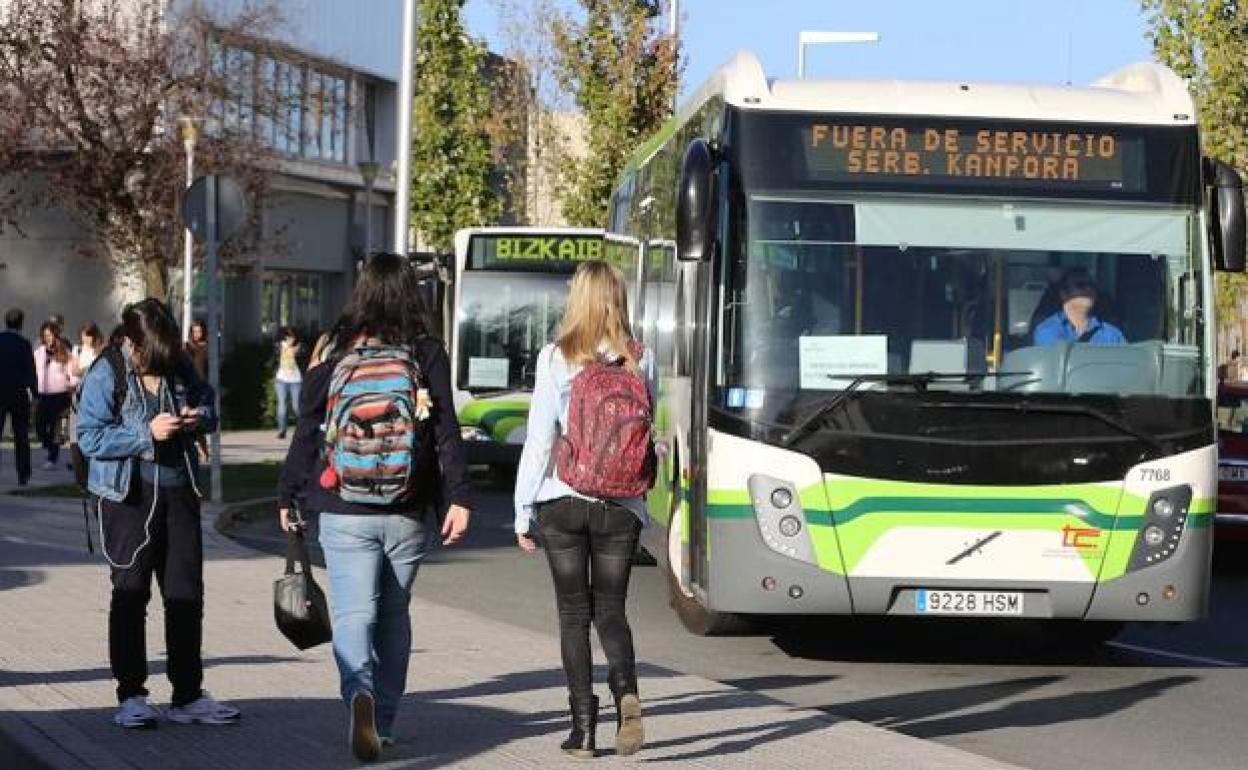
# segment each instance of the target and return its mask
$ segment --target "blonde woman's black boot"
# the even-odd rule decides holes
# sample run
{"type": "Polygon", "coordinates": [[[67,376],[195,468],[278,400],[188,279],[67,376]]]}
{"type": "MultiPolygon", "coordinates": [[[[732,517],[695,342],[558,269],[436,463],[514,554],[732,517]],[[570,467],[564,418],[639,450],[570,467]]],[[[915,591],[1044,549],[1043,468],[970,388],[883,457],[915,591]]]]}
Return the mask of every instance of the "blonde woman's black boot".
{"type": "Polygon", "coordinates": [[[596,753],[596,731],[598,715],[599,700],[595,695],[586,700],[581,700],[573,696],[569,698],[572,726],[571,731],[567,739],[560,745],[564,752],[579,758],[593,758],[596,753]]]}
{"type": "Polygon", "coordinates": [[[642,747],[644,740],[644,733],[641,708],[635,671],[610,670],[608,680],[614,700],[617,714],[617,731],[615,745],[617,754],[625,756],[635,754],[642,747]]]}

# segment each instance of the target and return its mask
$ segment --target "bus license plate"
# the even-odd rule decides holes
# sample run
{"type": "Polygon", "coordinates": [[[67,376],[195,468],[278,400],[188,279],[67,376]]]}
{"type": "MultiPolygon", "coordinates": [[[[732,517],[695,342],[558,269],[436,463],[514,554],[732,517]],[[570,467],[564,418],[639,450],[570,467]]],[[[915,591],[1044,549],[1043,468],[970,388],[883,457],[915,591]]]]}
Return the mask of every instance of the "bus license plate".
{"type": "Polygon", "coordinates": [[[939,590],[919,589],[916,593],[915,605],[917,614],[964,615],[1023,615],[1023,593],[1017,592],[939,590]]]}
{"type": "Polygon", "coordinates": [[[1228,466],[1224,465],[1219,467],[1219,479],[1223,481],[1248,481],[1248,466],[1228,466]]]}

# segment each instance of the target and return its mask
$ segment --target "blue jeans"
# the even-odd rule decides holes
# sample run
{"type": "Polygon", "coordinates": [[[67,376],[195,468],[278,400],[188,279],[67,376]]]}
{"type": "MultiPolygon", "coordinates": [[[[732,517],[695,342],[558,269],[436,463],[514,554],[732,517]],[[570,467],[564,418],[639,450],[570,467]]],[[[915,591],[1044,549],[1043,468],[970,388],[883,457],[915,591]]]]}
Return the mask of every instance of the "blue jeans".
{"type": "Polygon", "coordinates": [[[410,592],[421,560],[427,555],[431,525],[400,515],[347,515],[328,512],[321,514],[319,541],[325,555],[332,611],[333,645],[340,676],[341,694],[347,705],[359,690],[371,692],[375,698],[377,726],[381,734],[390,736],[400,700],[404,692],[411,649],[410,592]]]}
{"type": "Polygon", "coordinates": [[[299,407],[301,382],[285,382],[275,379],[275,388],[277,407],[277,421],[279,432],[284,433],[287,429],[288,421],[287,416],[289,403],[289,413],[297,416],[299,407]]]}

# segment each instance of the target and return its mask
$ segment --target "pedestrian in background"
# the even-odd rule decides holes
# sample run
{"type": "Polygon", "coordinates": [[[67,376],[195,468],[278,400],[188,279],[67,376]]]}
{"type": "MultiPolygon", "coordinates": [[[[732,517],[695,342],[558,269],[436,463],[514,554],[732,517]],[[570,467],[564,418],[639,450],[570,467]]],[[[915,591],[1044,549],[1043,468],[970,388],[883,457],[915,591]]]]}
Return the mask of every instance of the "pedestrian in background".
{"type": "Polygon", "coordinates": [[[24,321],[24,311],[13,307],[5,313],[5,330],[0,333],[0,438],[3,437],[6,423],[11,422],[14,436],[16,471],[19,485],[26,486],[31,475],[31,465],[29,436],[31,403],[38,389],[37,373],[31,344],[21,333],[24,321]]]}
{"type": "Polygon", "coordinates": [[[286,438],[288,409],[291,414],[297,413],[303,376],[297,358],[302,349],[297,333],[292,326],[281,329],[278,350],[278,366],[275,377],[275,386],[277,409],[278,439],[286,438]]]}
{"type": "Polygon", "coordinates": [[[71,351],[66,345],[58,327],[50,320],[41,325],[40,334],[41,345],[33,352],[38,384],[38,400],[35,417],[36,433],[47,456],[41,469],[50,470],[55,468],[63,438],[60,434],[60,421],[71,405],[72,393],[78,381],[72,372],[71,351]]]}
{"type": "Polygon", "coordinates": [[[99,327],[93,321],[82,324],[79,334],[79,344],[73,347],[71,357],[71,375],[80,380],[103,349],[105,344],[99,327]]]}
{"type": "Polygon", "coordinates": [[[111,347],[101,355],[116,357],[107,365],[95,366],[88,372],[79,401],[78,442],[88,460],[88,482],[101,530],[101,549],[111,568],[112,595],[109,614],[109,656],[120,705],[113,722],[124,728],[155,728],[160,715],[148,702],[145,630],[151,580],[156,575],[163,600],[168,676],[173,686],[172,702],[164,717],[179,724],[231,724],[241,717],[237,708],[216,701],[202,686],[203,561],[200,498],[195,479],[197,464],[192,444],[193,436],[215,429],[214,394],[182,354],[180,332],[166,305],[151,298],[126,308],[122,315],[126,338],[121,348],[111,347]]]}
{"type": "Polygon", "coordinates": [[[405,257],[380,253],[366,263],[329,347],[328,361],[308,370],[294,435],[282,470],[279,499],[280,525],[288,532],[301,526],[291,511],[297,501],[302,510],[319,513],[319,538],[328,572],[335,658],[340,676],[340,693],[349,710],[348,748],[361,761],[373,760],[394,740],[397,709],[405,689],[411,648],[410,596],[418,568],[438,530],[438,514],[445,511],[440,532],[444,546],[460,542],[470,523],[469,485],[462,442],[451,391],[449,358],[443,343],[429,336],[415,272],[405,257]],[[398,481],[381,490],[370,475],[355,486],[352,470],[375,467],[398,481]],[[389,444],[384,455],[368,448],[377,442],[356,441],[359,425],[385,435],[389,444]],[[374,416],[390,414],[390,409],[412,408],[411,418],[378,421],[374,416]],[[325,461],[349,454],[349,466],[325,461]],[[396,431],[410,446],[397,445],[396,431]],[[329,409],[331,398],[345,409],[329,409]]]}
{"type": "Polygon", "coordinates": [[[590,625],[595,625],[609,665],[608,683],[615,702],[617,718],[616,751],[623,756],[637,752],[644,741],[633,640],[625,608],[633,556],[648,516],[642,495],[653,483],[651,431],[655,387],[653,357],[634,340],[629,326],[626,288],[622,272],[603,261],[583,262],[574,275],[557,339],[539,353],[526,437],[515,485],[515,530],[521,550],[535,552],[540,534],[552,575],[559,618],[562,662],[568,685],[573,729],[561,749],[577,757],[595,755],[598,702],[593,689],[590,625]],[[614,383],[595,392],[593,383],[606,377],[614,383]],[[631,407],[617,397],[619,392],[632,392],[631,407]],[[624,445],[615,442],[626,434],[633,438],[624,445]],[[572,403],[577,419],[569,420],[572,403]],[[605,458],[584,463],[584,457],[605,458]]]}
{"type": "Polygon", "coordinates": [[[204,380],[208,379],[209,347],[206,323],[201,319],[194,319],[191,324],[188,338],[185,344],[185,351],[200,377],[204,380]]]}

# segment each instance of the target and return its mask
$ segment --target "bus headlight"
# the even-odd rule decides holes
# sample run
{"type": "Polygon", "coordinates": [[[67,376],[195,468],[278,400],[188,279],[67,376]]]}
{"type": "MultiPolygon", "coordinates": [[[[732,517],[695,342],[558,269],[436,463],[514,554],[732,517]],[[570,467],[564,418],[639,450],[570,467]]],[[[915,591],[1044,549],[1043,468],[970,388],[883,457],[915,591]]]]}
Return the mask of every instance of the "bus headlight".
{"type": "Polygon", "coordinates": [[[756,473],[748,478],[748,486],[759,534],[767,548],[786,557],[813,564],[817,562],[810,537],[806,536],[805,518],[796,486],[789,481],[756,473]]]}
{"type": "Polygon", "coordinates": [[[1139,536],[1128,569],[1136,570],[1157,564],[1171,557],[1176,551],[1182,539],[1192,497],[1191,486],[1185,485],[1155,492],[1150,498],[1144,512],[1139,536]]]}
{"type": "Polygon", "coordinates": [[[1144,531],[1144,539],[1147,545],[1153,548],[1160,546],[1165,541],[1165,534],[1163,530],[1155,525],[1150,525],[1144,531]]]}

